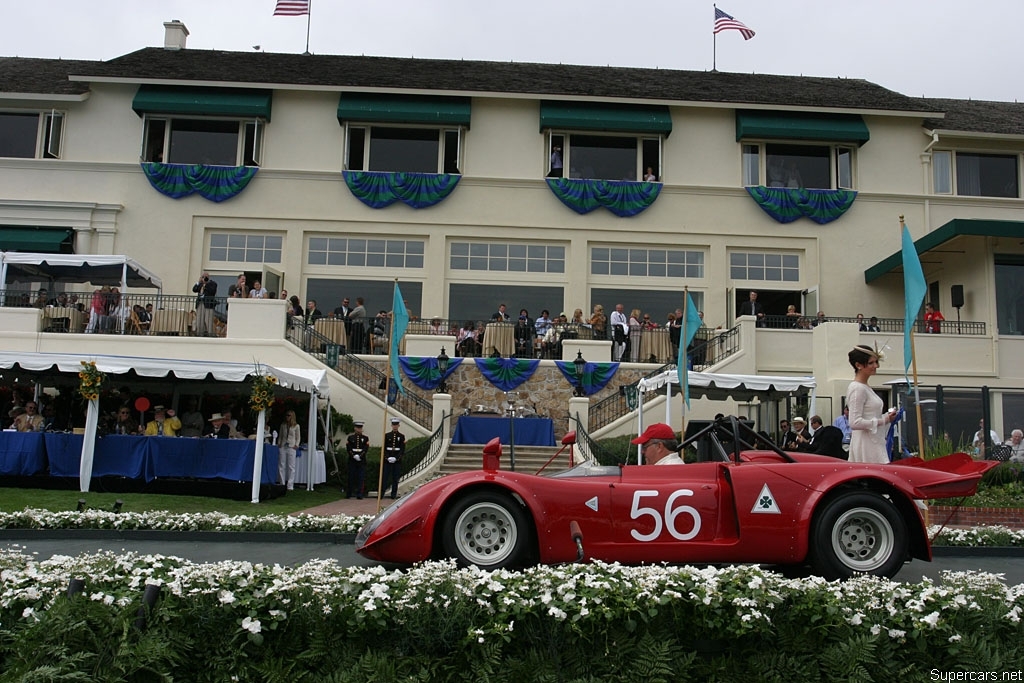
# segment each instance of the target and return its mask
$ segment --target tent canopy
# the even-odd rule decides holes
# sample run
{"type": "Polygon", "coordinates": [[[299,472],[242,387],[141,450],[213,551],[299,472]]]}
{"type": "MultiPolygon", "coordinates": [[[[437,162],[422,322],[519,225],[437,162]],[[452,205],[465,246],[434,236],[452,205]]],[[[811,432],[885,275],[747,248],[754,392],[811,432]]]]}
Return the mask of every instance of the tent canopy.
{"type": "Polygon", "coordinates": [[[162,289],[161,279],[137,262],[125,255],[97,255],[9,252],[1,252],[0,258],[3,274],[2,285],[6,287],[7,282],[37,282],[42,281],[76,283],[90,283],[96,285],[142,287],[162,289]]]}
{"type": "MultiPolygon", "coordinates": [[[[687,375],[691,397],[707,396],[714,401],[730,398],[747,402],[756,397],[771,399],[788,396],[813,394],[817,383],[813,377],[772,376],[764,375],[742,375],[690,372],[687,375]]],[[[671,369],[657,375],[639,380],[638,392],[656,391],[668,384],[678,384],[678,370],[671,369]]]]}
{"type": "Polygon", "coordinates": [[[95,361],[98,370],[112,374],[123,374],[133,371],[141,377],[162,378],[173,376],[178,379],[197,380],[213,379],[218,381],[243,382],[256,374],[275,375],[281,388],[304,393],[315,393],[322,398],[329,398],[329,386],[325,370],[290,368],[280,368],[258,363],[244,363],[222,362],[193,359],[175,359],[105,355],[17,352],[0,352],[0,369],[11,369],[17,367],[23,370],[42,373],[55,369],[63,373],[77,373],[81,368],[81,361],[95,361]]]}

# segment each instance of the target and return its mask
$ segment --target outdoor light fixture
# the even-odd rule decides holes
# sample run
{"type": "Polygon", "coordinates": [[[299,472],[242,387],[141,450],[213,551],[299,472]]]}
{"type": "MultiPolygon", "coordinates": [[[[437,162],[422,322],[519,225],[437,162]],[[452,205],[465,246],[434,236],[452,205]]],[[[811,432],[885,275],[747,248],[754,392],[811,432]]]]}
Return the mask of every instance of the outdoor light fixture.
{"type": "Polygon", "coordinates": [[[79,499],[77,505],[77,509],[76,507],[77,512],[84,512],[87,507],[87,501],[84,499],[79,499]]]}
{"type": "Polygon", "coordinates": [[[435,391],[439,393],[447,393],[448,389],[445,381],[445,377],[448,369],[450,359],[447,355],[444,347],[442,347],[441,352],[437,357],[437,365],[440,375],[440,379],[435,391]]]}
{"type": "Polygon", "coordinates": [[[121,499],[117,499],[113,505],[112,510],[113,513],[120,513],[123,505],[123,501],[121,499]]]}
{"type": "Polygon", "coordinates": [[[575,368],[576,380],[576,386],[574,389],[573,395],[577,397],[585,397],[586,395],[583,385],[583,375],[587,361],[582,356],[582,352],[578,350],[577,357],[573,362],[575,368]]]}

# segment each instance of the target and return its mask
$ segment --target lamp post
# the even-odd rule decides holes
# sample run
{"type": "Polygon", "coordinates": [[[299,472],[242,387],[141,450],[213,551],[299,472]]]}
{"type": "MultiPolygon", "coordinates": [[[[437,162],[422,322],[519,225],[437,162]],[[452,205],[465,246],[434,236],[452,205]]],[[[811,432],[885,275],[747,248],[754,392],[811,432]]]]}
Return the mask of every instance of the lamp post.
{"type": "Polygon", "coordinates": [[[436,388],[436,393],[447,393],[448,389],[445,381],[445,377],[448,369],[450,359],[447,355],[444,347],[442,347],[440,354],[436,357],[437,365],[440,375],[440,380],[436,388]]]}
{"type": "Polygon", "coordinates": [[[582,352],[578,350],[577,357],[573,362],[575,368],[576,382],[576,387],[574,388],[573,395],[577,397],[585,397],[586,393],[583,386],[583,375],[587,361],[582,356],[582,352]]]}

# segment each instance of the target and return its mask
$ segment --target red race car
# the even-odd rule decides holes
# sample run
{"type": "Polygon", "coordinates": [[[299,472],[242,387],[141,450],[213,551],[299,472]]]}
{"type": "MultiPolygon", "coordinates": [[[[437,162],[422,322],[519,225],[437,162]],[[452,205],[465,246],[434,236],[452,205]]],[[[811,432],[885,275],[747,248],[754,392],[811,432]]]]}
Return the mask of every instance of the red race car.
{"type": "Polygon", "coordinates": [[[734,418],[724,418],[693,435],[682,446],[700,443],[705,461],[676,466],[600,465],[591,460],[556,475],[544,476],[498,469],[501,448],[496,439],[485,447],[483,470],[448,475],[424,484],[377,515],[357,535],[356,550],[366,557],[388,563],[408,564],[433,558],[455,558],[459,563],[489,569],[592,559],[624,563],[756,563],[797,566],[810,565],[817,574],[832,579],[862,574],[893,577],[910,558],[931,561],[931,547],[917,500],[953,498],[973,495],[984,472],[998,464],[993,461],[975,461],[963,452],[928,461],[912,458],[882,465],[851,463],[833,457],[780,451],[734,418]]]}

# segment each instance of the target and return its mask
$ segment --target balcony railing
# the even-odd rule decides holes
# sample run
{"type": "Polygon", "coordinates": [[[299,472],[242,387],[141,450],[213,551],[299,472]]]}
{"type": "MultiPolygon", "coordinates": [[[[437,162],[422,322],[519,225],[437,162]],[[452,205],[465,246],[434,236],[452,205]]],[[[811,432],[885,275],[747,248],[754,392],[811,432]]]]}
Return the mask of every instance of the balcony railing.
{"type": "Polygon", "coordinates": [[[401,478],[405,479],[418,474],[428,469],[441,457],[447,420],[451,419],[452,413],[444,415],[439,426],[428,439],[424,440],[409,448],[401,460],[401,478]]]}
{"type": "MultiPolygon", "coordinates": [[[[858,319],[854,317],[828,316],[820,319],[814,316],[765,315],[759,327],[775,329],[811,330],[818,325],[830,322],[857,323],[863,327],[860,331],[903,334],[904,329],[904,318],[876,318],[874,323],[869,319],[858,319]],[[877,326],[878,330],[871,330],[869,326],[877,326]]],[[[945,320],[940,323],[941,334],[968,335],[986,335],[986,322],[945,320]]],[[[920,319],[915,322],[915,334],[925,334],[925,321],[920,319]]]]}

